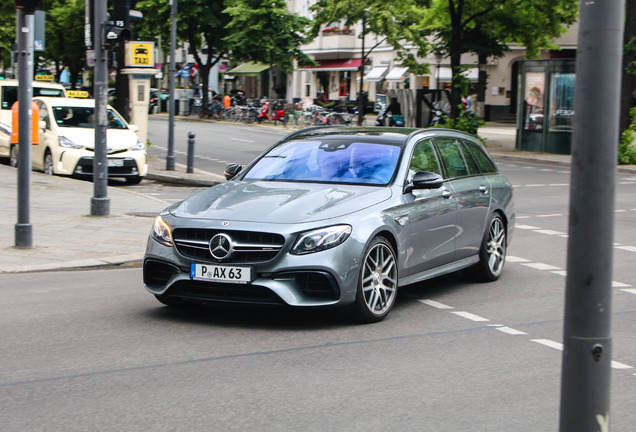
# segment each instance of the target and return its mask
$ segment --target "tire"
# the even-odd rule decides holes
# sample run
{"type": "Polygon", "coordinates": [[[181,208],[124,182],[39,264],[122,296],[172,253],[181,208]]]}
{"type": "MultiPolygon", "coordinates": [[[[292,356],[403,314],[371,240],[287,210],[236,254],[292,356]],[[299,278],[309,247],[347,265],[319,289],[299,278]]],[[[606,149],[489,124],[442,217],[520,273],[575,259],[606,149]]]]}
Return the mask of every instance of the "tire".
{"type": "Polygon", "coordinates": [[[53,162],[53,158],[51,152],[47,149],[45,153],[43,164],[43,170],[44,174],[49,175],[53,175],[54,173],[53,162]]]}
{"type": "Polygon", "coordinates": [[[127,184],[132,185],[136,185],[141,183],[142,179],[142,177],[140,176],[136,176],[132,177],[126,177],[125,180],[127,184]]]}
{"type": "Polygon", "coordinates": [[[19,149],[18,145],[13,144],[15,145],[11,145],[10,150],[10,155],[9,162],[11,167],[15,167],[16,168],[18,167],[19,155],[19,149]]]}
{"type": "Polygon", "coordinates": [[[505,225],[500,215],[495,214],[492,218],[484,235],[480,249],[479,254],[480,261],[471,269],[475,278],[480,281],[488,282],[497,280],[503,272],[505,262],[507,247],[507,238],[505,225]]]}
{"type": "Polygon", "coordinates": [[[398,290],[397,260],[395,252],[391,244],[382,235],[374,238],[366,249],[364,253],[357,286],[356,298],[352,306],[352,315],[357,322],[366,323],[372,323],[381,321],[386,317],[394,305],[398,290]]]}

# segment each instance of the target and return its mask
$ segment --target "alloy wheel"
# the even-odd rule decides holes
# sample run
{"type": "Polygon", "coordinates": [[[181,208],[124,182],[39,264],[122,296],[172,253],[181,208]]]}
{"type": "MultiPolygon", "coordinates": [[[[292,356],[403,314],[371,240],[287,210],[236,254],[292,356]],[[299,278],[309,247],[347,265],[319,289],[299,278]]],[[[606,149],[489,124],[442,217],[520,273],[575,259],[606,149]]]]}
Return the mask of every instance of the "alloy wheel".
{"type": "Polygon", "coordinates": [[[394,253],[386,243],[381,242],[374,245],[368,252],[365,259],[361,282],[361,288],[365,303],[369,311],[376,315],[385,315],[394,303],[397,291],[397,273],[396,262],[394,253]]]}
{"type": "Polygon", "coordinates": [[[505,228],[502,221],[499,217],[495,217],[492,222],[489,231],[489,236],[487,246],[488,265],[491,273],[497,278],[502,273],[505,261],[506,251],[506,237],[505,228]]]}

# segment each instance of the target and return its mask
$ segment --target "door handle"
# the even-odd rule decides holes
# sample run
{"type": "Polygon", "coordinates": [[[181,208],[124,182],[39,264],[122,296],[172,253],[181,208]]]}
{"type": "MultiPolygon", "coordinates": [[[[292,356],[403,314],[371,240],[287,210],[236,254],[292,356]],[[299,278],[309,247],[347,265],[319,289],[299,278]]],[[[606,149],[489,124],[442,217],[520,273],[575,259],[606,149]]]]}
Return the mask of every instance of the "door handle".
{"type": "Polygon", "coordinates": [[[479,191],[483,194],[484,194],[488,193],[488,189],[485,185],[481,185],[479,188],[479,191]]]}
{"type": "Polygon", "coordinates": [[[447,189],[445,189],[442,193],[442,197],[446,199],[448,199],[452,196],[451,192],[447,189]]]}

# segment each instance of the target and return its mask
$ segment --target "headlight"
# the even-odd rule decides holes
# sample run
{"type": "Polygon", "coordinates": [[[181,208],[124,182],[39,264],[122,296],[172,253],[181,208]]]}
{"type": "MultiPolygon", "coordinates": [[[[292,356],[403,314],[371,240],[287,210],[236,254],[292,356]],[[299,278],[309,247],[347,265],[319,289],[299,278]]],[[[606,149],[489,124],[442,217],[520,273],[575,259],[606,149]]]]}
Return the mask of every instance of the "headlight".
{"type": "Polygon", "coordinates": [[[290,253],[299,255],[317,252],[332,248],[337,246],[344,242],[349,236],[352,230],[351,226],[347,225],[338,225],[319,229],[301,233],[298,238],[290,253]]]}
{"type": "Polygon", "coordinates": [[[152,228],[151,235],[153,239],[164,245],[169,247],[173,246],[172,236],[171,231],[171,227],[165,222],[161,216],[158,216],[155,220],[152,228]]]}
{"type": "Polygon", "coordinates": [[[145,145],[142,141],[138,139],[136,144],[131,147],[130,150],[143,150],[145,149],[145,145]]]}
{"type": "Polygon", "coordinates": [[[59,144],[61,147],[77,149],[81,149],[83,146],[80,145],[75,143],[69,139],[63,136],[59,136],[59,144]]]}

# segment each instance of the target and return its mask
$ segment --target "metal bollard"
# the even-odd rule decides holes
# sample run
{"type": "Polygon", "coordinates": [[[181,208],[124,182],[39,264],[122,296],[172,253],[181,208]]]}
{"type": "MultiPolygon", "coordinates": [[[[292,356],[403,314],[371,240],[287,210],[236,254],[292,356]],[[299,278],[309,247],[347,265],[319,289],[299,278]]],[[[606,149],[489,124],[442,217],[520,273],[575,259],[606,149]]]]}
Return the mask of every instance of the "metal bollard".
{"type": "Polygon", "coordinates": [[[193,173],[194,154],[195,134],[194,132],[190,131],[188,134],[188,140],[187,163],[187,173],[193,173]]]}

